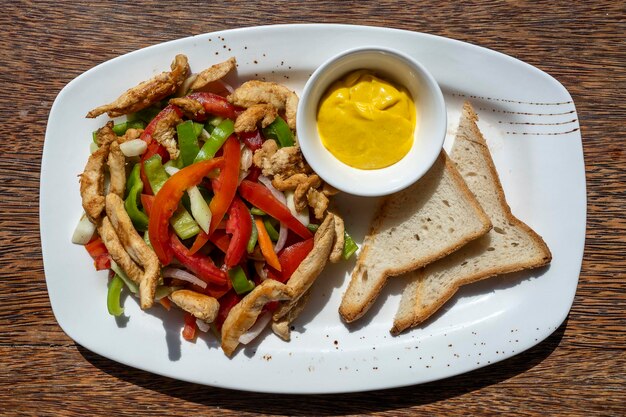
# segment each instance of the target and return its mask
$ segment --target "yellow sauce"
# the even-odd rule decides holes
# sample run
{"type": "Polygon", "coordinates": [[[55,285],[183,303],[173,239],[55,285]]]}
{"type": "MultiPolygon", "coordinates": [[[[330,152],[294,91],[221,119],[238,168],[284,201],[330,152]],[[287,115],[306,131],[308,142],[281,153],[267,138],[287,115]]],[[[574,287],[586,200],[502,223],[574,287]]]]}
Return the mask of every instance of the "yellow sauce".
{"type": "Polygon", "coordinates": [[[406,155],[412,146],[415,126],[415,105],[406,88],[395,86],[365,70],[358,70],[335,82],[325,93],[320,102],[317,115],[317,127],[323,144],[336,158],[350,166],[361,169],[380,169],[396,163],[406,155]]]}

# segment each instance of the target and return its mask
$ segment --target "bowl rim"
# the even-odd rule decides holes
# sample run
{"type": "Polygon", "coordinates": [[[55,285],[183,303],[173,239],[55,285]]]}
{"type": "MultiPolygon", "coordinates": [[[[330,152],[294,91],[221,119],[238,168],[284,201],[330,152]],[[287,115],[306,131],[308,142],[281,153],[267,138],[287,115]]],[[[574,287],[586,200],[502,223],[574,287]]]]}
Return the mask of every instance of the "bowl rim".
{"type": "MultiPolygon", "coordinates": [[[[447,114],[445,102],[440,86],[430,72],[416,59],[392,48],[375,46],[360,46],[343,51],[329,58],[316,69],[305,84],[298,106],[296,125],[298,133],[298,142],[305,158],[314,171],[325,181],[339,190],[353,195],[369,197],[388,195],[404,189],[419,180],[432,166],[443,148],[447,127],[447,114]],[[430,141],[434,141],[433,149],[438,151],[429,152],[426,158],[413,169],[409,169],[395,185],[373,187],[365,181],[352,182],[348,185],[339,179],[326,175],[328,169],[314,154],[312,140],[320,140],[315,126],[313,129],[314,135],[309,135],[310,121],[307,117],[308,111],[317,111],[318,103],[313,104],[308,101],[321,77],[351,56],[363,54],[378,54],[385,59],[391,59],[403,62],[407,67],[411,67],[418,78],[421,78],[433,99],[431,103],[434,113],[440,119],[430,141]]],[[[388,176],[390,169],[408,157],[411,151],[396,163],[384,168],[373,170],[364,170],[350,166],[342,162],[326,150],[337,165],[358,175],[365,172],[375,172],[388,176]]],[[[331,79],[336,80],[346,74],[342,73],[331,79]]],[[[356,67],[346,72],[355,71],[356,67]]],[[[412,148],[416,146],[415,139],[412,148]]]]}

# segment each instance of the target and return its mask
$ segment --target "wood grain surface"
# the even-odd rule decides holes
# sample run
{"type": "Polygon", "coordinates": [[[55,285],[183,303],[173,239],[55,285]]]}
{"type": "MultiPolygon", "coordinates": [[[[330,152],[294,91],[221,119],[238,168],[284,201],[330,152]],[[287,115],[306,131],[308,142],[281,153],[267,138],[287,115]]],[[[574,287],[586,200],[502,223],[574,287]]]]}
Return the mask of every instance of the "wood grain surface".
{"type": "Polygon", "coordinates": [[[389,416],[410,415],[626,415],[626,292],[626,153],[626,7],[622,1],[477,1],[469,3],[454,1],[407,1],[197,2],[182,1],[80,2],[42,0],[3,2],[0,15],[2,68],[0,79],[0,415],[74,416],[97,415],[133,416],[142,415],[333,415],[370,413],[389,416]],[[585,254],[577,294],[567,321],[550,338],[528,351],[503,362],[467,374],[434,383],[384,391],[345,395],[285,396],[244,393],[189,384],[126,367],[89,352],[69,339],[57,324],[51,310],[44,278],[40,243],[38,205],[41,156],[46,123],[52,102],[65,84],[89,68],[124,53],[172,39],[218,30],[267,24],[309,22],[362,24],[428,32],[484,46],[517,57],[551,74],[569,90],[575,102],[581,126],[586,164],[588,218],[585,254]]]}

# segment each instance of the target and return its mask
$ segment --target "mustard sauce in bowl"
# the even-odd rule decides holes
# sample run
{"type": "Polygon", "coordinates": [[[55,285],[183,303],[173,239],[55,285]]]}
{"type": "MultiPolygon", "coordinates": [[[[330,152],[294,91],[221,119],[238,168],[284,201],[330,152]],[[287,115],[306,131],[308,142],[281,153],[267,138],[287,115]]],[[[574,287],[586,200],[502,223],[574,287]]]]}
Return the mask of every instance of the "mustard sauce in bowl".
{"type": "Polygon", "coordinates": [[[367,70],[356,70],[332,84],[320,101],[317,116],[317,128],[323,145],[340,161],[355,168],[364,169],[380,169],[391,165],[402,159],[412,147],[415,127],[415,103],[405,87],[395,85],[367,70]]]}
{"type": "Polygon", "coordinates": [[[433,76],[414,58],[396,50],[380,46],[365,46],[351,49],[330,57],[315,70],[305,85],[299,102],[296,119],[299,145],[308,164],[325,182],[342,191],[355,195],[370,197],[392,194],[412,184],[426,173],[440,154],[446,133],[447,113],[442,92],[433,76]]]}

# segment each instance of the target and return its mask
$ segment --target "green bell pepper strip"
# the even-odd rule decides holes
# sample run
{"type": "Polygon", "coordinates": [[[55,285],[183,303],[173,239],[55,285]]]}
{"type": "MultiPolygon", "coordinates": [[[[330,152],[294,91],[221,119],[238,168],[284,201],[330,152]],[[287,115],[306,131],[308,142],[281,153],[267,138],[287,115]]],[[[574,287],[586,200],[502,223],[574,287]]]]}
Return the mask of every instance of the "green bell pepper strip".
{"type": "MultiPolygon", "coordinates": [[[[349,234],[344,230],[344,244],[343,249],[342,256],[344,260],[348,260],[354,254],[358,248],[358,246],[349,234]]],[[[312,232],[316,232],[320,225],[314,224],[310,224],[306,227],[312,232]]]]}
{"type": "Polygon", "coordinates": [[[182,123],[179,123],[176,128],[178,137],[178,143],[180,151],[180,156],[182,160],[183,166],[187,166],[193,163],[200,150],[195,130],[193,121],[189,120],[182,123]]]}
{"type": "MultiPolygon", "coordinates": [[[[191,215],[183,206],[179,206],[172,216],[170,222],[176,234],[183,240],[188,239],[198,234],[201,229],[191,215]]],[[[157,153],[144,162],[144,170],[155,196],[169,177],[161,163],[161,158],[157,153]]]]}
{"type": "Polygon", "coordinates": [[[348,233],[344,231],[344,243],[343,252],[342,257],[343,255],[344,260],[348,260],[355,253],[358,248],[358,246],[352,238],[348,233]]]}
{"type": "Polygon", "coordinates": [[[126,199],[124,203],[125,209],[129,216],[135,228],[140,231],[144,231],[147,230],[148,222],[149,221],[148,217],[138,206],[138,200],[143,188],[143,184],[140,178],[140,163],[135,164],[127,181],[126,186],[126,199]]]}
{"type": "Polygon", "coordinates": [[[204,125],[201,123],[193,122],[194,134],[195,132],[196,138],[200,135],[200,134],[204,128],[204,125]]]}
{"type": "Polygon", "coordinates": [[[156,154],[144,161],[144,167],[149,183],[155,196],[169,177],[162,164],[162,161],[160,155],[156,154]]]}
{"type": "Polygon", "coordinates": [[[251,291],[255,286],[254,282],[248,279],[246,275],[241,266],[237,266],[227,271],[230,278],[233,288],[237,294],[242,294],[251,291]]]}
{"type": "Polygon", "coordinates": [[[204,144],[195,158],[193,162],[197,162],[212,159],[225,142],[234,132],[234,125],[233,121],[229,119],[225,119],[213,130],[209,138],[204,144]]]}
{"type": "Polygon", "coordinates": [[[135,120],[133,121],[127,121],[119,123],[114,125],[112,129],[116,135],[120,136],[125,134],[127,130],[131,128],[136,129],[144,129],[146,126],[145,122],[141,120],[135,120]]]}
{"type": "Polygon", "coordinates": [[[111,280],[108,285],[107,300],[107,308],[110,315],[116,316],[120,316],[124,311],[123,307],[120,304],[120,299],[121,291],[124,285],[124,281],[116,273],[111,280]]]}
{"type": "Polygon", "coordinates": [[[255,207],[252,207],[250,210],[251,214],[261,216],[268,214],[261,210],[255,207]]]}
{"type": "Polygon", "coordinates": [[[269,236],[272,241],[277,241],[279,237],[279,233],[272,224],[269,218],[265,218],[267,219],[264,219],[264,224],[269,236]]]}
{"type": "Polygon", "coordinates": [[[246,247],[247,253],[251,254],[253,252],[258,240],[258,231],[255,222],[254,217],[251,213],[252,224],[252,228],[251,235],[248,242],[246,247]]]}
{"type": "Polygon", "coordinates": [[[287,124],[279,115],[272,123],[266,127],[262,129],[263,134],[267,139],[271,139],[275,140],[277,144],[281,147],[286,147],[293,146],[295,142],[293,133],[287,124]]]}

